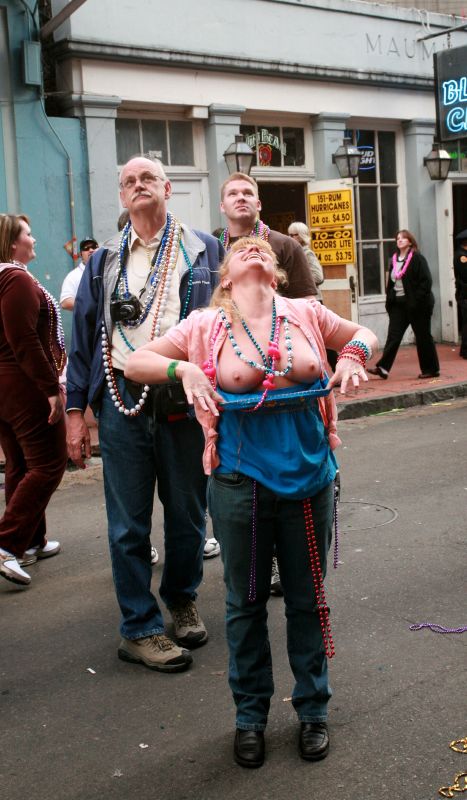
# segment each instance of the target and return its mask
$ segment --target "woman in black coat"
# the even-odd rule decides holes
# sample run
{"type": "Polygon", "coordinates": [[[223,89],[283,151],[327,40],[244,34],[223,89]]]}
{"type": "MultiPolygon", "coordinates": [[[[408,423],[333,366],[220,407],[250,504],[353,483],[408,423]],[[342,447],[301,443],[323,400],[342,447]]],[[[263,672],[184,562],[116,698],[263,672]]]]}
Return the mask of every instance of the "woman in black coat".
{"type": "Polygon", "coordinates": [[[412,327],[415,337],[420,368],[420,379],[439,377],[439,362],[433,338],[431,334],[431,320],[434,304],[431,274],[426,260],[418,250],[416,239],[410,231],[403,229],[396,234],[396,251],[390,260],[386,299],[386,307],[389,317],[389,325],[386,343],[381,357],[375,366],[367,371],[386,380],[395,359],[403,337],[409,325],[412,327]]]}

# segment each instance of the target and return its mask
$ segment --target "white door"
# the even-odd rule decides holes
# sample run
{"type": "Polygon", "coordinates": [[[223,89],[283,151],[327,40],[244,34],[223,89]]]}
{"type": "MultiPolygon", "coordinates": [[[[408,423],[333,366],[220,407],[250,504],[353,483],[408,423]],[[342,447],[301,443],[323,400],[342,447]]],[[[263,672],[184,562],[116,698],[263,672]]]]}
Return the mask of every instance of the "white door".
{"type": "Polygon", "coordinates": [[[192,179],[188,179],[184,176],[183,178],[171,177],[172,190],[172,194],[168,204],[168,208],[178,219],[189,227],[210,233],[209,199],[207,179],[196,176],[192,179]]]}
{"type": "Polygon", "coordinates": [[[441,313],[441,335],[443,341],[457,343],[458,339],[458,329],[457,306],[455,298],[455,286],[453,266],[454,247],[453,238],[453,204],[452,181],[447,180],[443,182],[438,181],[435,186],[436,208],[438,257],[441,313]]]}

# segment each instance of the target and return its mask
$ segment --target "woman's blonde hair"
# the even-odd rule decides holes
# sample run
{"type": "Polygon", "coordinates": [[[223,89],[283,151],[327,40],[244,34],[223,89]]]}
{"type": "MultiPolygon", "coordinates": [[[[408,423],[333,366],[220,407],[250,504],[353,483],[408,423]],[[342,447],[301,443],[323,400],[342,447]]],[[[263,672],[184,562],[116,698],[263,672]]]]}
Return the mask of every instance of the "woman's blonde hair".
{"type": "Polygon", "coordinates": [[[310,247],[310,233],[308,228],[305,223],[296,221],[290,224],[288,228],[288,235],[297,234],[301,245],[305,245],[310,247]]]}
{"type": "Polygon", "coordinates": [[[0,214],[0,263],[9,263],[12,258],[12,246],[18,238],[21,233],[21,221],[29,225],[29,218],[23,214],[16,215],[8,214],[0,214]]]}
{"type": "Polygon", "coordinates": [[[286,272],[278,267],[276,256],[269,243],[257,237],[251,236],[247,236],[239,239],[235,242],[227,253],[222,263],[219,268],[219,282],[211,297],[210,306],[215,307],[221,306],[230,311],[232,310],[231,290],[231,286],[223,286],[223,280],[228,276],[230,259],[239,250],[251,245],[255,245],[261,250],[269,254],[273,261],[274,269],[274,278],[278,286],[286,286],[288,282],[286,272]]]}

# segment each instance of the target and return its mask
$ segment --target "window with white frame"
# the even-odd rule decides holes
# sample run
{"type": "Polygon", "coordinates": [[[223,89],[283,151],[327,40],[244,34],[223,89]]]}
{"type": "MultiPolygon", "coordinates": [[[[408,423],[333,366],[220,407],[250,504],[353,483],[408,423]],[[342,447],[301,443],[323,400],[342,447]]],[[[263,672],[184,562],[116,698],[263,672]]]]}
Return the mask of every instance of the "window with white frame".
{"type": "Polygon", "coordinates": [[[132,119],[120,117],[116,121],[117,165],[123,165],[136,154],[143,153],[151,157],[160,159],[165,166],[194,166],[193,126],[191,122],[182,120],[140,119],[132,119]]]}
{"type": "Polygon", "coordinates": [[[355,130],[350,132],[353,142],[359,149],[362,154],[358,176],[355,183],[356,225],[356,235],[359,275],[359,292],[361,296],[382,295],[385,290],[385,272],[390,255],[394,252],[394,238],[399,225],[398,192],[395,133],[390,131],[355,130]]]}
{"type": "Polygon", "coordinates": [[[467,140],[457,140],[445,144],[444,147],[448,152],[452,160],[451,171],[456,172],[462,172],[467,173],[467,140]]]}

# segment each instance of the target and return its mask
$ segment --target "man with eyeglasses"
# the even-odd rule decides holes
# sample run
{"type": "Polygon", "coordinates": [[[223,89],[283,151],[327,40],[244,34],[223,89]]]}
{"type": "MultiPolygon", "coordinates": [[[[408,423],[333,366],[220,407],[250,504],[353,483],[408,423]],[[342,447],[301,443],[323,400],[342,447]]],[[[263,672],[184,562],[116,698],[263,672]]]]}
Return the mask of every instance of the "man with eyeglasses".
{"type": "Polygon", "coordinates": [[[63,282],[60,297],[60,304],[63,309],[73,311],[75,300],[79,285],[87,263],[91,255],[97,250],[99,246],[96,240],[91,237],[83,239],[80,243],[80,253],[81,261],[65,278],[63,282]]]}
{"type": "Polygon", "coordinates": [[[89,432],[82,415],[88,401],[99,419],[99,437],[103,465],[108,527],[114,582],[122,617],[119,658],[165,672],[186,670],[193,660],[189,650],[206,643],[208,634],[195,605],[196,591],[202,579],[203,549],[205,536],[206,480],[202,467],[203,435],[175,378],[168,386],[148,387],[124,379],[126,359],[135,348],[164,333],[193,310],[208,305],[224,250],[213,236],[189,229],[167,210],[172,187],[160,162],[141,157],[131,159],[122,169],[120,177],[120,199],[130,218],[118,236],[110,240],[91,258],[80,285],[75,305],[72,341],[68,364],[67,405],[69,456],[81,468],[90,453],[89,432]],[[173,619],[173,638],[166,637],[163,616],[151,588],[151,520],[156,486],[164,511],[165,560],[159,592],[173,619]]]}

